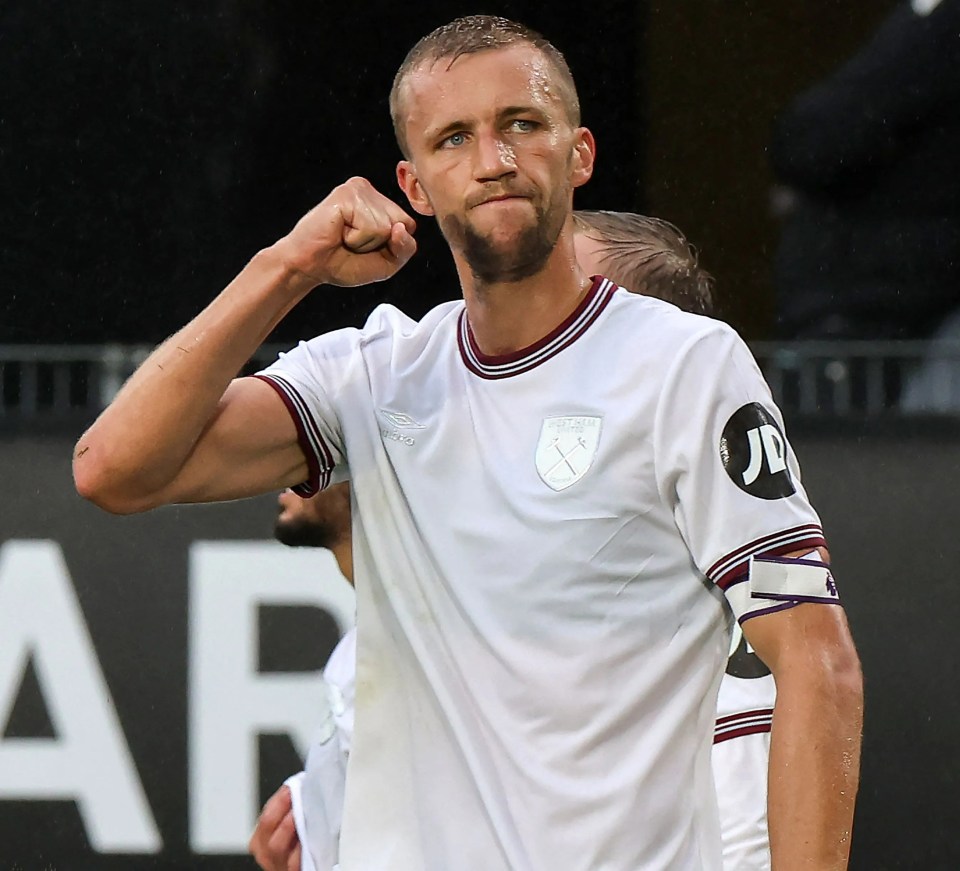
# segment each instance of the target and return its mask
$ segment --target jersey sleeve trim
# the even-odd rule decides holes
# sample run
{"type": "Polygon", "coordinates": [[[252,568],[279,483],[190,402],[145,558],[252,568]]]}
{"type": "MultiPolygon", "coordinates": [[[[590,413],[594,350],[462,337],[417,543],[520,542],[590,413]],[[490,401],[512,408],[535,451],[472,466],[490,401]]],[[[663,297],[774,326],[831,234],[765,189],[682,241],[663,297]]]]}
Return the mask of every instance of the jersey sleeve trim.
{"type": "Polygon", "coordinates": [[[297,429],[298,441],[308,464],[308,479],[292,488],[295,493],[304,498],[314,495],[329,485],[332,471],[335,465],[332,452],[323,437],[316,421],[313,417],[306,402],[290,382],[278,375],[261,373],[253,376],[266,383],[277,392],[290,414],[297,429]]]}
{"type": "Polygon", "coordinates": [[[737,619],[741,627],[746,621],[756,617],[787,610],[795,607],[802,603],[799,601],[788,601],[776,604],[769,607],[752,610],[740,615],[737,619]]]}
{"type": "Polygon", "coordinates": [[[715,727],[713,743],[716,744],[747,735],[767,733],[771,731],[773,712],[773,708],[764,708],[738,713],[718,718],[715,727]]]}
{"type": "Polygon", "coordinates": [[[779,556],[796,550],[805,549],[810,550],[827,545],[821,528],[818,524],[805,524],[755,539],[716,561],[705,573],[708,579],[723,591],[747,573],[751,556],[779,556]]]}

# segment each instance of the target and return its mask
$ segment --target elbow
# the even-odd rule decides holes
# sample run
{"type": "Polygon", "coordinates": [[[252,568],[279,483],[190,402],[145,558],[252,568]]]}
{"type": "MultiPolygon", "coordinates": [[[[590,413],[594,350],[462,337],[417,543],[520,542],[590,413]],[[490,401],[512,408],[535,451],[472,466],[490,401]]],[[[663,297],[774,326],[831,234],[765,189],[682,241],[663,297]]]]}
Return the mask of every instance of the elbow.
{"type": "Polygon", "coordinates": [[[142,498],[134,496],[124,488],[122,477],[89,446],[78,446],[73,457],[73,476],[75,489],[80,497],[109,513],[119,515],[128,515],[148,510],[152,505],[142,498]]]}

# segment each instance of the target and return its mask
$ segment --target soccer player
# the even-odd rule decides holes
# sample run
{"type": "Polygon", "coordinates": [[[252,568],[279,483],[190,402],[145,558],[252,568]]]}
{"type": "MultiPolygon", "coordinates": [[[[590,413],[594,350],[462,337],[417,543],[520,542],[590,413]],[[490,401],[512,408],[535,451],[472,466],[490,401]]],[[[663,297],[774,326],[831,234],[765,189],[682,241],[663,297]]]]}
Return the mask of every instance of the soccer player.
{"type": "MultiPolygon", "coordinates": [[[[766,812],[769,735],[775,697],[775,685],[769,669],[746,646],[741,629],[735,623],[730,657],[720,685],[712,761],[719,805],[725,871],[770,871],[770,856],[766,812]]],[[[604,211],[576,211],[574,244],[578,262],[587,275],[602,274],[626,288],[673,303],[689,312],[714,315],[713,278],[699,266],[697,253],[676,226],[657,218],[631,213],[604,211]]],[[[350,553],[349,495],[333,498],[334,512],[327,507],[326,491],[305,501],[288,490],[282,496],[284,535],[278,522],[277,537],[286,543],[333,547],[344,575],[352,577],[350,553]]],[[[252,844],[255,856],[260,853],[287,816],[287,829],[275,837],[288,838],[293,812],[291,799],[281,791],[267,803],[252,844]]],[[[343,672],[341,682],[353,676],[343,672]]],[[[345,485],[333,485],[334,492],[345,485]]]]}
{"type": "MultiPolygon", "coordinates": [[[[340,639],[323,670],[324,685],[328,696],[332,722],[323,721],[310,747],[304,770],[287,779],[283,788],[265,806],[250,845],[253,856],[284,853],[288,864],[299,871],[329,871],[337,862],[344,797],[346,767],[353,733],[356,660],[356,628],[352,627],[340,639]]],[[[287,546],[325,548],[332,552],[346,581],[353,585],[352,539],[349,483],[335,484],[306,500],[287,489],[278,496],[279,513],[275,525],[275,537],[287,546]]]]}
{"type": "MultiPolygon", "coordinates": [[[[767,781],[770,733],[776,690],[771,671],[748,647],[739,624],[734,624],[730,655],[719,689],[712,761],[719,806],[725,871],[770,871],[770,854],[767,821],[767,781]]],[[[713,278],[699,266],[696,251],[674,225],[656,218],[629,213],[601,211],[580,211],[573,213],[577,232],[574,239],[578,262],[588,274],[603,274],[626,288],[676,304],[684,310],[707,315],[714,315],[713,278]]]]}
{"type": "Polygon", "coordinates": [[[743,342],[724,324],[586,277],[575,261],[572,192],[591,178],[596,145],[580,119],[575,86],[562,55],[543,37],[504,19],[476,15],[439,28],[414,46],[396,75],[390,105],[402,153],[396,177],[414,212],[436,217],[454,256],[464,299],[440,305],[415,323],[391,306],[377,307],[362,330],[340,330],[306,342],[256,377],[233,378],[278,321],[317,285],[356,285],[389,278],[415,254],[414,220],[362,178],[337,187],[281,240],[260,252],[204,311],[150,355],[76,446],[74,472],[79,493],[114,512],[134,512],[173,502],[214,501],[294,486],[303,496],[348,477],[351,481],[358,618],[356,720],[340,849],[342,871],[461,871],[507,869],[720,869],[719,815],[709,769],[716,695],[734,616],[777,680],[769,798],[771,850],[777,869],[846,867],[857,783],[862,704],[860,667],[829,568],[820,521],[808,500],[768,389],[743,342]]]}

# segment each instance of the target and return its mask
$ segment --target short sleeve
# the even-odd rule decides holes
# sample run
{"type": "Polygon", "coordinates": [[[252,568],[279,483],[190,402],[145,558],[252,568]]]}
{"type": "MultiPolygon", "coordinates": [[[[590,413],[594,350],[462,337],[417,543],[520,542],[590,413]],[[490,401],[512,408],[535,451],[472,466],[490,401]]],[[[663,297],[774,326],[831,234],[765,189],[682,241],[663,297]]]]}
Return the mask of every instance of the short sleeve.
{"type": "Polygon", "coordinates": [[[309,478],[292,489],[300,496],[310,497],[336,481],[347,477],[343,440],[335,399],[342,394],[357,347],[359,332],[353,328],[333,332],[299,344],[296,348],[280,355],[277,361],[254,376],[271,386],[279,395],[290,414],[297,429],[299,443],[307,461],[309,478]]]}
{"type": "MultiPolygon", "coordinates": [[[[744,616],[741,596],[730,596],[731,587],[746,582],[752,556],[778,556],[800,550],[809,550],[825,544],[821,523],[801,484],[799,465],[785,434],[783,420],[766,383],[748,348],[733,330],[717,321],[686,340],[670,364],[658,404],[654,430],[657,481],[661,496],[672,509],[678,527],[699,570],[726,594],[738,619],[744,616]]],[[[790,606],[783,602],[770,610],[790,606]]]]}

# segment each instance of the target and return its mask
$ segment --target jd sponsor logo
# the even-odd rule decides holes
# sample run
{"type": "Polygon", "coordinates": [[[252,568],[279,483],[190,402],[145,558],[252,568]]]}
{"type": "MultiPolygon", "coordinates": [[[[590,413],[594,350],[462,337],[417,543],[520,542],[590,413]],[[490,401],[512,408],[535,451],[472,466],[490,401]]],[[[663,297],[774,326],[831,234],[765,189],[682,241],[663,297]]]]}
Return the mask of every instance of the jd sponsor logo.
{"type": "Polygon", "coordinates": [[[719,451],[721,460],[728,475],[739,488],[756,497],[770,500],[789,496],[796,492],[787,463],[787,442],[776,421],[770,413],[759,403],[750,403],[743,406],[733,414],[725,426],[720,440],[719,451]]]}

